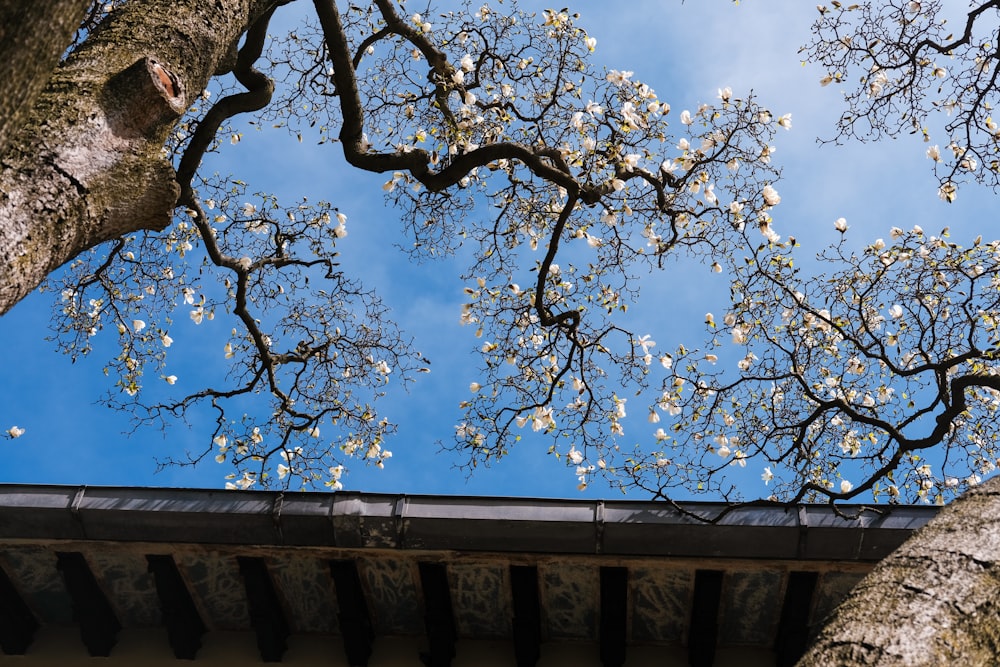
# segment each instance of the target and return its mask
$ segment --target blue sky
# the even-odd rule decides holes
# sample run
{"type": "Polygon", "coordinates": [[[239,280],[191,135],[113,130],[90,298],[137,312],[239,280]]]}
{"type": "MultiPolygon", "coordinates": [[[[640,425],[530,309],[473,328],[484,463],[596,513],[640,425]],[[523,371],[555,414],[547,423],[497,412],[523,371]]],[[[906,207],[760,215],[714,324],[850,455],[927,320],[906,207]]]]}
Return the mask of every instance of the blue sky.
{"type": "MultiPolygon", "coordinates": [[[[724,85],[743,95],[751,89],[777,114],[792,113],[793,128],[777,136],[775,160],[784,170],[781,205],[773,212],[777,231],[798,237],[801,257],[809,256],[837,237],[832,221],[845,216],[851,226],[849,241],[858,247],[887,235],[890,227],[920,224],[930,232],[950,225],[954,239],[964,243],[980,233],[990,238],[991,194],[967,185],[952,206],[941,202],[920,138],[908,137],[875,145],[819,146],[816,137],[831,137],[840,106],[837,88],[819,86],[822,71],[800,62],[797,50],[808,38],[815,5],[797,0],[748,0],[736,6],[726,1],[632,0],[627,3],[588,2],[569,8],[582,14],[580,23],[597,39],[596,62],[609,68],[633,70],[677,110],[713,100],[724,85]]],[[[476,338],[458,323],[462,300],[461,259],[412,265],[396,248],[398,215],[383,203],[381,186],[385,178],[352,172],[336,146],[314,146],[278,131],[246,132],[239,146],[225,146],[211,168],[235,174],[289,202],[305,196],[330,200],[349,216],[350,234],[339,248],[344,269],[378,290],[398,321],[432,362],[432,371],[408,391],[394,391],[380,410],[400,425],[398,433],[387,445],[395,454],[383,470],[356,465],[345,480],[346,488],[370,491],[576,497],[576,477],[560,463],[544,455],[547,444],[526,440],[507,460],[468,479],[435,444],[451,437],[476,366],[476,338]]],[[[5,351],[0,407],[0,431],[16,425],[26,430],[22,438],[0,441],[0,482],[220,487],[227,469],[209,460],[195,468],[168,468],[156,474],[155,457],[201,448],[203,433],[176,423],[164,433],[146,428],[131,435],[129,418],[94,403],[111,385],[101,371],[115,344],[111,335],[87,358],[72,364],[44,339],[55,294],[35,293],[0,320],[0,349],[5,351]]],[[[724,311],[728,283],[704,266],[679,261],[643,280],[643,296],[631,315],[665,350],[681,342],[695,345],[704,338],[703,313],[724,311]]],[[[169,366],[182,380],[196,374],[200,356],[193,362],[176,355],[169,366]]],[[[177,340],[200,335],[183,321],[171,335],[177,340]]],[[[583,496],[612,496],[618,493],[597,482],[583,496]]],[[[523,2],[521,7],[541,11],[545,3],[523,2]]]]}

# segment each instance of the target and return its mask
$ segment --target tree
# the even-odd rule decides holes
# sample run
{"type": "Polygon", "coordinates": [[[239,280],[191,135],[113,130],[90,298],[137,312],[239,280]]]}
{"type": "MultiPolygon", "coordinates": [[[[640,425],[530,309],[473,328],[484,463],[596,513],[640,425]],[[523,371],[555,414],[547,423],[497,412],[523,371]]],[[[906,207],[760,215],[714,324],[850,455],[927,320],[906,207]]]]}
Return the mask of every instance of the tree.
{"type": "MultiPolygon", "coordinates": [[[[957,197],[959,183],[970,180],[997,189],[997,126],[990,114],[998,96],[995,21],[1000,2],[973,2],[955,31],[948,28],[941,2],[892,2],[876,5],[819,7],[813,42],[804,49],[810,58],[827,68],[823,83],[858,77],[859,85],[845,93],[847,108],[838,127],[840,138],[877,139],[906,132],[921,134],[929,145],[935,138],[928,126],[942,110],[948,118],[940,132],[948,143],[943,150],[935,143],[926,150],[940,182],[939,196],[950,203],[957,197]]],[[[902,433],[882,432],[893,444],[881,459],[916,458],[926,446],[944,447],[944,467],[963,455],[972,462],[972,485],[995,468],[996,333],[993,329],[996,256],[995,242],[964,250],[941,239],[927,239],[920,229],[901,233],[893,247],[871,247],[868,260],[884,266],[865,277],[860,291],[872,294],[882,277],[896,273],[912,283],[891,296],[907,303],[889,307],[901,339],[910,339],[901,356],[882,344],[872,357],[883,371],[906,373],[907,385],[920,374],[934,379],[916,393],[932,401],[897,424],[904,429],[923,426],[926,440],[906,438],[902,433]],[[989,287],[978,281],[988,273],[989,287]]],[[[868,576],[836,612],[800,664],[940,664],[951,659],[963,664],[996,664],[1000,651],[992,621],[996,585],[990,572],[999,552],[994,530],[997,477],[961,497],[868,576]]],[[[919,474],[913,482],[930,490],[949,486],[953,478],[932,480],[919,474]]],[[[873,339],[871,329],[862,326],[865,342],[873,339]]],[[[866,426],[882,427],[866,418],[866,426]]]]}
{"type": "Polygon", "coordinates": [[[488,462],[516,441],[516,426],[526,424],[555,436],[579,435],[569,455],[619,429],[623,403],[613,391],[625,381],[646,382],[650,343],[614,321],[634,287],[634,268],[657,265],[674,248],[709,255],[748,238],[742,217],[765,213],[777,200],[769,160],[770,138],[779,120],[753,101],[726,94],[719,105],[682,113],[679,134],[667,127],[668,106],[629,72],[597,72],[586,61],[595,41],[565,12],[502,15],[485,6],[429,17],[400,15],[390,1],[362,8],[315,2],[317,24],[263,51],[268,20],[280,2],[163,8],[152,2],[126,2],[95,23],[65,60],[36,104],[35,120],[7,150],[3,174],[5,246],[20,254],[5,282],[6,309],[60,264],[73,260],[57,289],[63,300],[56,318],[65,352],[82,355],[102,327],[117,329],[121,352],[111,364],[119,390],[108,401],[154,423],[207,403],[218,415],[204,452],[237,465],[236,486],[287,477],[338,485],[345,454],[381,463],[383,438],[392,426],[372,406],[390,375],[404,380],[423,365],[374,296],[335,268],[336,243],[346,232],[346,217],[325,201],[284,206],[235,179],[198,175],[198,165],[229,117],[252,110],[280,123],[319,122],[325,140],[339,142],[350,165],[390,176],[384,188],[400,209],[421,256],[448,253],[465,238],[479,244],[466,320],[483,328],[486,390],[468,405],[470,421],[458,429],[458,444],[488,462]],[[236,325],[230,386],[166,400],[146,401],[140,379],[162,369],[170,339],[168,315],[178,303],[197,322],[226,310],[236,325]],[[182,122],[179,114],[199,97],[212,73],[232,71],[240,87],[182,122]],[[271,395],[270,419],[240,413],[239,404],[259,392],[271,395]],[[293,81],[269,108],[273,85],[255,66],[261,61],[293,81]],[[469,211],[493,203],[494,219],[475,221],[469,211]],[[60,104],[69,89],[86,91],[78,105],[60,104]],[[682,146],[675,159],[659,155],[665,141],[682,146]],[[517,273],[538,277],[523,290],[510,280],[517,273]],[[339,431],[332,441],[318,437],[326,424],[339,431]],[[564,252],[561,265],[556,253],[569,242],[586,251],[564,252]],[[181,206],[181,217],[167,228],[175,202],[181,206]],[[202,247],[201,267],[186,261],[202,247]],[[176,174],[161,153],[177,156],[176,174]],[[246,29],[246,40],[234,55],[236,38],[246,29]],[[214,292],[206,285],[210,274],[222,287],[214,292]]]}
{"type": "MultiPolygon", "coordinates": [[[[829,275],[805,277],[794,258],[796,241],[774,230],[770,213],[780,201],[772,144],[774,133],[792,122],[748,96],[720,88],[716,103],[677,112],[628,71],[600,71],[588,61],[595,41],[566,9],[536,16],[467,3],[460,12],[403,14],[388,0],[361,6],[314,0],[315,24],[267,44],[266,27],[283,2],[161,3],[129,0],[103,16],[103,2],[90,8],[88,24],[0,155],[0,244],[13,259],[0,287],[4,312],[62,263],[57,321],[65,351],[83,355],[103,327],[117,333],[121,352],[108,366],[118,382],[109,402],[153,423],[207,407],[216,417],[201,452],[233,466],[231,486],[320,482],[336,488],[351,457],[380,464],[391,454],[382,446],[392,427],[374,408],[391,377],[407,383],[425,364],[375,296],[337,268],[337,242],[347,233],[346,216],[326,201],[285,204],[235,178],[198,173],[200,164],[238,112],[295,128],[315,123],[323,141],[338,143],[352,167],[388,175],[383,188],[399,210],[417,258],[450,253],[462,242],[475,247],[463,320],[481,335],[481,370],[453,444],[474,467],[503,457],[527,430],[546,435],[585,486],[595,474],[668,500],[680,488],[745,500],[740,476],[749,463],[769,496],[749,502],[789,505],[804,500],[949,500],[996,466],[994,419],[1000,388],[994,370],[999,243],[960,248],[943,234],[909,227],[856,253],[844,242],[819,256],[829,275]],[[699,349],[658,350],[649,333],[629,330],[624,311],[638,297],[638,276],[687,252],[732,278],[732,309],[718,318],[706,316],[710,340],[699,349]],[[233,322],[228,383],[178,397],[165,397],[142,382],[164,368],[174,310],[196,322],[222,316],[233,322]],[[657,431],[654,444],[625,445],[624,419],[636,392],[657,431]],[[237,82],[213,103],[203,92],[212,76],[231,72],[237,82]],[[735,375],[716,370],[727,355],[738,361],[735,375]],[[269,398],[264,413],[247,409],[258,393],[269,398]],[[290,85],[276,89],[264,71],[282,75],[290,85]],[[942,463],[931,463],[924,452],[943,451],[942,463]]],[[[952,110],[946,150],[931,146],[943,199],[953,201],[964,178],[995,185],[995,126],[989,116],[993,54],[971,29],[996,3],[974,7],[962,38],[939,37],[938,3],[887,2],[822,8],[805,56],[828,70],[824,81],[862,80],[849,92],[839,138],[873,138],[913,130],[931,139],[924,119],[939,109],[952,110]],[[935,54],[958,61],[946,69],[935,54]]]]}

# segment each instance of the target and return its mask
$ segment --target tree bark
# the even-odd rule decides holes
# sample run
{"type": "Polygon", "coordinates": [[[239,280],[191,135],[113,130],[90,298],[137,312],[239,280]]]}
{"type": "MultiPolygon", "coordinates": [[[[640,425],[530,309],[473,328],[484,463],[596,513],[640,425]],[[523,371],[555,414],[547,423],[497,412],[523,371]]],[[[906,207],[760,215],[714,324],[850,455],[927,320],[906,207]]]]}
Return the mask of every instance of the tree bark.
{"type": "Polygon", "coordinates": [[[27,118],[30,110],[83,19],[91,0],[53,0],[45,2],[25,2],[21,0],[0,0],[0,156],[2,156],[11,137],[15,135],[27,118]]]}
{"type": "Polygon", "coordinates": [[[177,120],[204,89],[212,75],[231,69],[239,37],[273,0],[171,0],[138,0],[127,3],[110,17],[56,69],[32,109],[31,116],[0,158],[0,261],[5,268],[0,277],[0,315],[7,311],[41,282],[52,271],[88,248],[140,229],[160,230],[169,224],[178,193],[173,170],[161,150],[177,120]]]}
{"type": "Polygon", "coordinates": [[[802,667],[893,665],[919,666],[960,665],[1000,665],[1000,477],[995,477],[956,500],[871,572],[832,615],[808,652],[798,664],[802,667]]]}

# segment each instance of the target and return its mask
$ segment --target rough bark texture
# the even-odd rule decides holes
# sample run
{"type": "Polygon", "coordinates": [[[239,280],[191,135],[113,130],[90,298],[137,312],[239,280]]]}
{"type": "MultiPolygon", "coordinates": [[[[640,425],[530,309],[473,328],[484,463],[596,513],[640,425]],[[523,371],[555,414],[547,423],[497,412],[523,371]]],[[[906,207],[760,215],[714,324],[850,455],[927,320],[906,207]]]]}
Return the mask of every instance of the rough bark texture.
{"type": "Polygon", "coordinates": [[[26,2],[22,0],[0,0],[0,156],[7,144],[27,119],[31,108],[68,45],[85,14],[91,0],[52,0],[45,2],[26,2]]]}
{"type": "Polygon", "coordinates": [[[116,12],[55,70],[31,111],[31,117],[0,159],[0,262],[6,269],[0,277],[0,315],[36,287],[53,270],[86,249],[134,230],[165,228],[179,193],[171,166],[160,153],[165,140],[182,112],[196,99],[214,73],[228,70],[233,61],[236,42],[255,16],[259,15],[272,0],[170,0],[135,0],[116,12]]]}
{"type": "Polygon", "coordinates": [[[888,665],[957,665],[968,666],[1000,664],[1000,477],[996,477],[957,500],[870,573],[831,617],[799,665],[808,667],[888,665]]]}

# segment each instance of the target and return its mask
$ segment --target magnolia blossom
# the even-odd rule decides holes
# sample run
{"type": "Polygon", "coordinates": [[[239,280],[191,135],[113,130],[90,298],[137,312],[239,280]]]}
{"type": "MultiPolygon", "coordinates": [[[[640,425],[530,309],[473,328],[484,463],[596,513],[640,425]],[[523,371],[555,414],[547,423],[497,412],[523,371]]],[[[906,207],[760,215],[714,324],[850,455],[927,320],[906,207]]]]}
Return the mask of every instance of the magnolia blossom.
{"type": "Polygon", "coordinates": [[[641,348],[645,365],[650,365],[652,360],[651,349],[656,346],[656,342],[650,339],[650,335],[647,334],[640,337],[635,343],[641,348]]]}
{"type": "Polygon", "coordinates": [[[761,479],[766,485],[773,480],[774,476],[770,468],[765,466],[764,471],[761,475],[761,479]]]}
{"type": "Polygon", "coordinates": [[[775,206],[781,202],[781,198],[777,191],[771,185],[767,185],[762,189],[762,194],[765,204],[769,206],[775,206]]]}
{"type": "Polygon", "coordinates": [[[647,120],[636,110],[633,102],[625,102],[620,111],[622,118],[626,125],[627,129],[644,128],[648,126],[647,120]]]}
{"type": "Polygon", "coordinates": [[[6,431],[6,432],[10,438],[19,438],[25,433],[25,429],[19,427],[15,425],[6,431]]]}
{"type": "Polygon", "coordinates": [[[162,377],[167,383],[171,385],[175,384],[177,380],[177,376],[175,375],[170,375],[168,376],[162,376],[162,377]]]}
{"type": "Polygon", "coordinates": [[[847,480],[842,480],[840,484],[840,492],[845,494],[850,492],[853,488],[853,484],[847,480]]]}
{"type": "Polygon", "coordinates": [[[132,323],[133,329],[136,334],[140,332],[147,326],[145,321],[139,319],[135,319],[132,323]]]}
{"type": "MultiPolygon", "coordinates": [[[[234,482],[226,482],[225,487],[228,490],[246,490],[255,484],[256,480],[252,473],[244,472],[242,478],[238,479],[234,482]]],[[[231,475],[231,479],[235,477],[235,475],[231,475]]]]}
{"type": "Polygon", "coordinates": [[[791,113],[787,113],[779,117],[776,123],[787,130],[790,130],[792,125],[791,122],[791,113]]]}
{"type": "Polygon", "coordinates": [[[752,365],[753,361],[757,360],[757,356],[751,352],[749,353],[742,359],[737,363],[738,368],[742,371],[748,371],[752,365]]]}
{"type": "Polygon", "coordinates": [[[835,221],[834,226],[837,231],[841,233],[845,233],[847,231],[848,227],[846,219],[844,217],[840,217],[835,221]]]}
{"type": "Polygon", "coordinates": [[[634,72],[630,71],[626,71],[610,70],[606,76],[606,80],[617,86],[622,86],[627,83],[629,79],[633,76],[634,72]]]}
{"type": "Polygon", "coordinates": [[[170,347],[174,340],[166,333],[162,333],[160,337],[161,343],[165,348],[170,347]]]}

